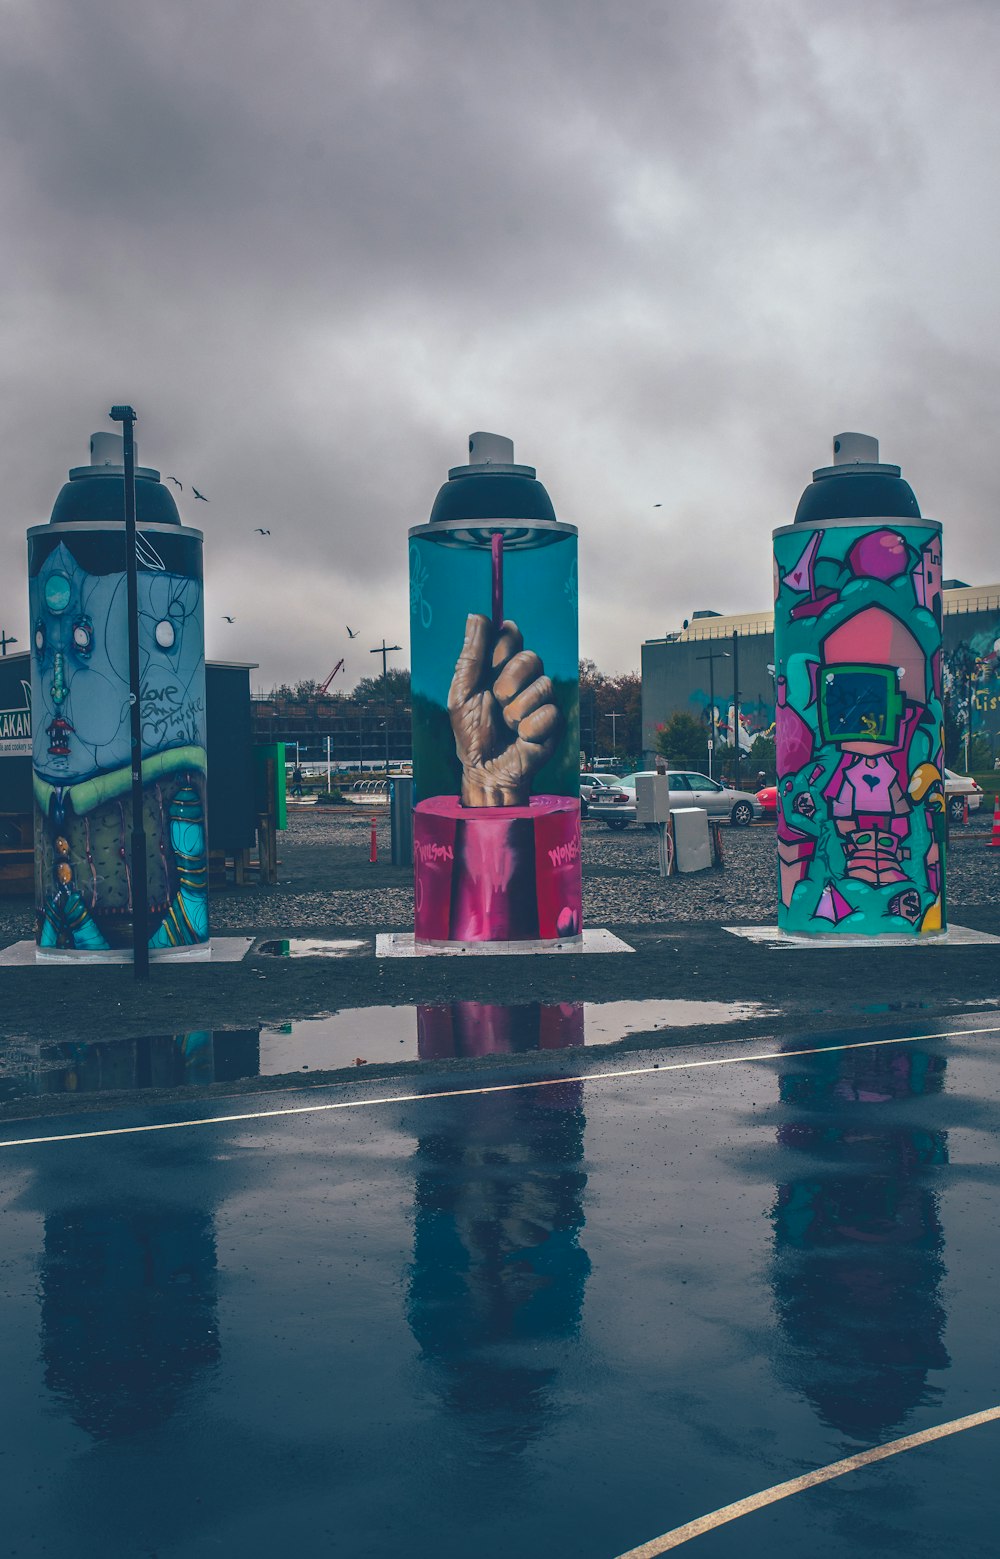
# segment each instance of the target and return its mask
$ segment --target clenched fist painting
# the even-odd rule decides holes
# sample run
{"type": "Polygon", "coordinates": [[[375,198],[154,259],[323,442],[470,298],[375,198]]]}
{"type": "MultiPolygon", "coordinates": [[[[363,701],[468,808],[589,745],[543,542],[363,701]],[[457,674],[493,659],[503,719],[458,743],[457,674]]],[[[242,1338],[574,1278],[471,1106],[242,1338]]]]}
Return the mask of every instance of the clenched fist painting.
{"type": "Polygon", "coordinates": [[[554,699],[553,685],[535,651],[525,649],[522,635],[515,622],[505,619],[497,633],[488,617],[473,613],[467,617],[464,642],[456,664],[448,698],[448,709],[462,770],[461,799],[465,806],[518,806],[527,804],[533,775],[551,757],[565,723],[554,699]]]}

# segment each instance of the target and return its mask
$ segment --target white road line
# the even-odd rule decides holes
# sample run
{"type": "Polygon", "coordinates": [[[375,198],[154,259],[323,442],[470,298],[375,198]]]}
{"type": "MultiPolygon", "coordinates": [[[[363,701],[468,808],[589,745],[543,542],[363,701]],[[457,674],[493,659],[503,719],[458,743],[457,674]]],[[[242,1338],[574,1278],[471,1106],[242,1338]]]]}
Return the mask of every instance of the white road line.
{"type": "Polygon", "coordinates": [[[560,1086],[573,1082],[590,1083],[728,1065],[749,1064],[772,1060],[789,1061],[800,1057],[886,1045],[919,1043],[1000,1032],[1000,1025],[928,1034],[885,1038],[744,1056],[716,1057],[601,1072],[593,1072],[472,1088],[410,1093],[262,1111],[237,1113],[186,1120],[0,1141],[0,1149],[157,1132],[256,1120],[260,1120],[429,1100],[478,1096],[495,1093],[560,1086]]]}
{"type": "Polygon", "coordinates": [[[619,1555],[617,1559],[653,1559],[695,1538],[763,1507],[876,1462],[968,1429],[1000,1419],[1000,1405],[916,1433],[849,1457],[777,1485],[705,1515],[619,1555]]]}

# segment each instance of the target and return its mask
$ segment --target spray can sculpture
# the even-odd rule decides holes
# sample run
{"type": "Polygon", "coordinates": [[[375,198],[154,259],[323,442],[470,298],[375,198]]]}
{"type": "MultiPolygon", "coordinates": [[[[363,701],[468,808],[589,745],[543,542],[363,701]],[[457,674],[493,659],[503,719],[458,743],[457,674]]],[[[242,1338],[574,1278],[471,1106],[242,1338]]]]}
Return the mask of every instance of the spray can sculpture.
{"type": "Polygon", "coordinates": [[[419,943],[565,943],[582,937],[580,852],[577,529],[556,519],[550,499],[531,467],[513,464],[513,443],[496,435],[477,433],[470,437],[470,463],[451,470],[426,524],[410,531],[411,668],[413,713],[415,936],[419,943]]]}
{"type": "MultiPolygon", "coordinates": [[[[28,530],[37,945],[37,956],[97,960],[131,945],[133,903],[127,844],[131,773],[122,446],[119,435],[100,433],[91,438],[91,465],[71,470],[46,524],[28,530]]],[[[144,803],[150,948],[154,957],[189,956],[209,953],[206,812],[206,724],[201,531],[182,527],[173,498],[152,468],[136,468],[137,541],[144,803]]]]}
{"type": "Polygon", "coordinates": [[[778,897],[779,928],[795,935],[927,936],[946,930],[945,823],[942,686],[942,553],[940,524],[922,517],[915,496],[897,466],[879,463],[877,439],[849,432],[834,438],[834,465],[818,470],[800,501],[793,524],[774,532],[778,897]]]}

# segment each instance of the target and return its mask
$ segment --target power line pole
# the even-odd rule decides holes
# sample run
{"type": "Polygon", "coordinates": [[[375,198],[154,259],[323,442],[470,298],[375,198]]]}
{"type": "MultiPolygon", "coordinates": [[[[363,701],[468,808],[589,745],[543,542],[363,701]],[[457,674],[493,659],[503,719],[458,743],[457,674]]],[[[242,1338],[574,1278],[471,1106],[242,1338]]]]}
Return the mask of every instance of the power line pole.
{"type": "Polygon", "coordinates": [[[696,657],[697,661],[707,660],[709,664],[710,698],[710,736],[709,759],[709,778],[713,778],[713,757],[717,742],[717,725],[714,686],[714,659],[719,658],[730,658],[729,652],[724,652],[712,647],[708,654],[696,657]]]}
{"type": "Polygon", "coordinates": [[[625,718],[624,712],[607,712],[604,717],[612,720],[612,757],[616,756],[617,747],[616,734],[616,722],[618,718],[625,718]]]}
{"type": "Polygon", "coordinates": [[[401,651],[401,647],[397,645],[387,646],[384,637],[381,646],[370,650],[370,653],[381,654],[383,661],[383,688],[385,704],[385,772],[388,776],[390,766],[389,757],[389,715],[387,669],[387,657],[389,653],[401,651]]]}
{"type": "Polygon", "coordinates": [[[116,405],[111,408],[110,417],[123,426],[124,480],[125,557],[127,592],[128,652],[131,755],[131,888],[134,979],[143,980],[149,977],[147,862],[143,812],[141,689],[140,685],[136,535],[136,501],[134,455],[134,426],[137,415],[129,405],[116,405]]]}

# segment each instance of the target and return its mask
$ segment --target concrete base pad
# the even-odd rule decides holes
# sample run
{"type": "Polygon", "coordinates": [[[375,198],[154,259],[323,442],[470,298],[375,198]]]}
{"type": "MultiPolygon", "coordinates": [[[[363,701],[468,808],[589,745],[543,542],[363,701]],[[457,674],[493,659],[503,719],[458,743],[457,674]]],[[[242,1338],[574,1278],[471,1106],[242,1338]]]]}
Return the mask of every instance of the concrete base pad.
{"type": "Polygon", "coordinates": [[[413,958],[462,955],[481,956],[540,954],[563,954],[630,953],[634,951],[632,947],[606,929],[584,929],[582,938],[555,944],[523,941],[503,942],[426,943],[416,944],[413,932],[379,933],[376,938],[376,958],[413,958]]]}
{"type": "MultiPolygon", "coordinates": [[[[97,966],[133,964],[132,953],[127,949],[98,950],[83,956],[80,952],[54,950],[36,958],[36,944],[33,939],[15,943],[0,951],[0,966],[34,967],[40,969],[49,966],[93,968],[97,966]]],[[[238,937],[213,937],[209,943],[189,948],[150,950],[151,964],[198,962],[227,963],[239,962],[245,957],[255,938],[238,937]]]]}
{"type": "Polygon", "coordinates": [[[774,949],[810,948],[815,949],[848,948],[924,948],[980,945],[1000,942],[999,936],[952,924],[945,933],[937,935],[911,936],[858,936],[827,934],[812,937],[794,936],[783,933],[775,926],[756,926],[728,926],[721,928],[728,933],[774,949]]]}

